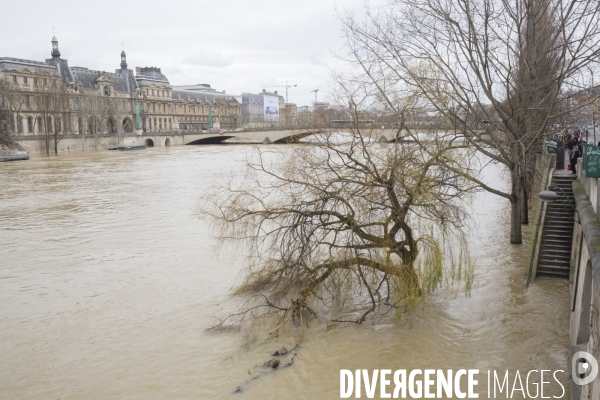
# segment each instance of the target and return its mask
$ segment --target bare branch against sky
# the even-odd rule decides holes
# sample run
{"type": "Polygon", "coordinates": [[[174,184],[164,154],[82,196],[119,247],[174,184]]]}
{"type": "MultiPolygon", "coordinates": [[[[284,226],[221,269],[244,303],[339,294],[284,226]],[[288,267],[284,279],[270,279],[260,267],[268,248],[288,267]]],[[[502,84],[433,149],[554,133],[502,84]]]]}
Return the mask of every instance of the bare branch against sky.
{"type": "Polygon", "coordinates": [[[50,57],[50,43],[54,27],[63,58],[68,59],[70,65],[110,71],[119,68],[121,46],[123,42],[130,66],[159,66],[173,85],[208,83],[219,90],[225,90],[229,93],[256,92],[269,85],[284,85],[286,80],[298,84],[297,88],[290,89],[290,101],[302,105],[310,105],[313,98],[312,89],[325,86],[328,76],[327,65],[334,61],[330,54],[342,45],[339,22],[336,18],[335,8],[361,8],[361,0],[316,0],[275,2],[262,0],[236,0],[224,2],[202,0],[166,2],[151,0],[142,3],[107,0],[100,3],[78,2],[67,0],[46,1],[36,0],[26,4],[13,2],[3,6],[3,12],[14,17],[4,19],[0,27],[1,42],[0,56],[40,60],[50,57]]]}

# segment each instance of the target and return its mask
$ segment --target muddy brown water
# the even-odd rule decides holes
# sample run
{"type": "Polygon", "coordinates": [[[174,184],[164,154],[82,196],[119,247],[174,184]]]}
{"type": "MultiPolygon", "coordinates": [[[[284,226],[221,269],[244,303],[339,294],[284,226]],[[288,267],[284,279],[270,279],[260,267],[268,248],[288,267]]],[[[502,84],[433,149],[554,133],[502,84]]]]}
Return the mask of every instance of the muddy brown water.
{"type": "MultiPolygon", "coordinates": [[[[237,281],[241,264],[234,248],[217,251],[206,223],[197,217],[198,196],[222,174],[240,169],[238,160],[251,148],[242,146],[156,148],[137,152],[97,152],[64,154],[59,157],[33,156],[30,161],[0,164],[0,399],[227,399],[339,399],[341,369],[480,369],[481,398],[486,398],[485,370],[511,371],[511,386],[514,371],[567,369],[569,352],[568,327],[568,283],[539,279],[525,292],[522,274],[529,247],[508,245],[508,202],[487,193],[477,194],[474,205],[474,225],[470,234],[476,258],[474,286],[470,296],[440,292],[431,296],[424,307],[395,324],[391,318],[374,324],[317,329],[306,336],[292,366],[249,382],[251,367],[269,359],[268,353],[290,341],[289,337],[265,346],[241,347],[239,334],[232,332],[217,334],[206,333],[217,317],[232,309],[229,292],[237,281]],[[243,392],[232,395],[241,384],[243,392]]],[[[487,179],[502,185],[496,171],[489,171],[487,179]]],[[[545,395],[561,395],[561,390],[555,383],[545,395]]],[[[568,375],[558,374],[568,390],[568,375]]]]}

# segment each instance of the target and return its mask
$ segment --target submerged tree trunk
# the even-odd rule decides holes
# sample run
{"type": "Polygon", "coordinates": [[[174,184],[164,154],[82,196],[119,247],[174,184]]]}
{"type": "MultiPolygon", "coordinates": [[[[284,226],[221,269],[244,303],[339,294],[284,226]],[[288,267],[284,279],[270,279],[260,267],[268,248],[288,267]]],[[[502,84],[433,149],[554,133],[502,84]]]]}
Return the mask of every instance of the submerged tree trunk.
{"type": "Polygon", "coordinates": [[[512,166],[511,177],[511,191],[510,195],[511,209],[511,215],[510,217],[511,221],[510,244],[522,244],[522,229],[521,227],[522,221],[521,212],[524,204],[527,202],[522,200],[524,191],[523,182],[524,181],[517,163],[512,166]]]}
{"type": "Polygon", "coordinates": [[[521,190],[520,199],[521,211],[520,209],[521,214],[520,216],[521,224],[523,225],[527,225],[529,224],[528,217],[528,194],[527,190],[523,187],[521,190]]]}
{"type": "Polygon", "coordinates": [[[517,196],[513,196],[511,200],[511,221],[510,244],[522,244],[522,239],[521,216],[521,209],[520,202],[517,196]]]}

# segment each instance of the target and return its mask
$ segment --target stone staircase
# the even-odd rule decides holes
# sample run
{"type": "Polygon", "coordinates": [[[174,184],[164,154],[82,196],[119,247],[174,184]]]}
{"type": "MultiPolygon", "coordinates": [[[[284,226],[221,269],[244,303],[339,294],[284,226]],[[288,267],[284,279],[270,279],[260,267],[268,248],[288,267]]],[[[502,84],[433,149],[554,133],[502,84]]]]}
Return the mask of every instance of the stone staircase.
{"type": "MultiPolygon", "coordinates": [[[[553,203],[547,204],[547,210],[543,230],[536,277],[549,277],[554,278],[569,279],[570,273],[570,266],[571,252],[574,224],[574,211],[569,205],[565,206],[561,200],[558,200],[553,203]]],[[[552,184],[561,188],[569,198],[569,201],[574,204],[572,184],[577,175],[554,175],[552,179],[552,184]]],[[[554,191],[561,195],[559,189],[554,191]]]]}

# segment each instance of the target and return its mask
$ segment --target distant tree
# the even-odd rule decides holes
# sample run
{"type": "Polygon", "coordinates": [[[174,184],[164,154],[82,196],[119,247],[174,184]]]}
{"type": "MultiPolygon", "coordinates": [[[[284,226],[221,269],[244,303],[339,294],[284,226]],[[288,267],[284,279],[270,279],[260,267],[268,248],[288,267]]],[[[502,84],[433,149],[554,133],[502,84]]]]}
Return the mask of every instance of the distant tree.
{"type": "Polygon", "coordinates": [[[112,114],[111,103],[109,98],[93,90],[89,90],[81,97],[81,111],[85,122],[84,137],[84,141],[86,135],[90,135],[94,140],[94,144],[96,149],[98,148],[98,144],[103,137],[105,133],[108,133],[108,121],[112,114]]]}
{"type": "Polygon", "coordinates": [[[9,150],[22,149],[20,145],[14,141],[14,139],[11,133],[14,127],[14,118],[12,110],[13,102],[17,96],[14,92],[14,90],[9,83],[3,80],[0,80],[0,150],[9,150]]]}
{"type": "Polygon", "coordinates": [[[22,149],[20,145],[14,141],[10,131],[11,125],[11,120],[12,116],[9,110],[0,106],[0,150],[18,150],[22,149]]]}

